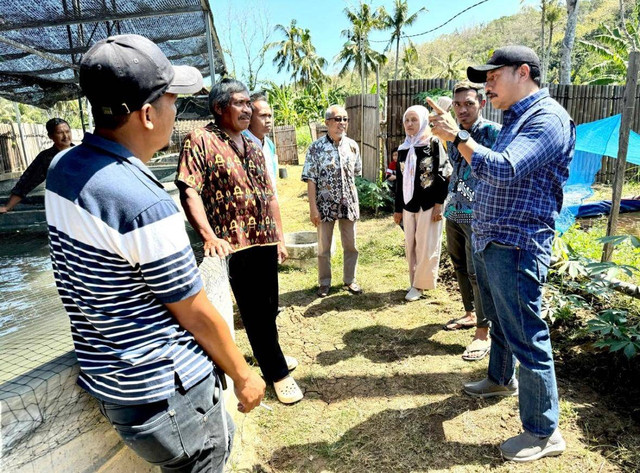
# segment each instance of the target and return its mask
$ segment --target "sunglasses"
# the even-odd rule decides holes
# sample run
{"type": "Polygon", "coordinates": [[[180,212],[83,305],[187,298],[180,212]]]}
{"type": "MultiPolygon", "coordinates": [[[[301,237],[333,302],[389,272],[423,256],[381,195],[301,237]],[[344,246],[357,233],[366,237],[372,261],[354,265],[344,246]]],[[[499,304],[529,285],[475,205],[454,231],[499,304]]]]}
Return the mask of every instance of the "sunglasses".
{"type": "Polygon", "coordinates": [[[345,122],[345,123],[349,121],[349,118],[347,117],[343,117],[337,116],[339,117],[333,117],[328,119],[331,120],[335,120],[336,124],[337,123],[345,122]]]}

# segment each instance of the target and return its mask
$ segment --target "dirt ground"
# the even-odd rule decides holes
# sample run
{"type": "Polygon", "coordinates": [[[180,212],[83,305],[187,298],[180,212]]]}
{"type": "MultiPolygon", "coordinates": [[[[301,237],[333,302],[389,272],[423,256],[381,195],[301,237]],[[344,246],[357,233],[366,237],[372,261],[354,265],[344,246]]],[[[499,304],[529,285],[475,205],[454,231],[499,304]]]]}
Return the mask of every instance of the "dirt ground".
{"type": "MultiPolygon", "coordinates": [[[[364,217],[358,224],[358,247],[360,252],[358,280],[366,293],[355,297],[342,289],[342,260],[340,243],[333,258],[333,287],[328,298],[316,299],[316,261],[284,263],[280,272],[280,300],[285,309],[279,316],[280,340],[286,354],[297,357],[301,365],[292,373],[305,393],[304,401],[290,407],[279,404],[271,387],[264,401],[273,411],[260,408],[245,416],[236,414],[237,432],[229,470],[236,472],[397,472],[420,471],[449,472],[593,472],[640,471],[640,427],[629,415],[608,396],[602,396],[596,379],[573,379],[570,370],[559,369],[560,427],[569,447],[562,456],[522,465],[502,461],[498,448],[500,442],[520,432],[517,399],[475,400],[461,393],[462,383],[484,378],[488,361],[464,362],[460,356],[472,338],[472,331],[447,332],[441,329],[446,321],[464,312],[447,255],[443,251],[440,286],[418,302],[406,303],[403,299],[408,282],[401,230],[387,214],[379,217],[364,217]]],[[[308,219],[306,185],[299,180],[301,166],[288,166],[288,179],[279,179],[278,188],[285,232],[313,229],[308,219]]],[[[248,357],[251,350],[238,320],[237,341],[248,357]]]]}

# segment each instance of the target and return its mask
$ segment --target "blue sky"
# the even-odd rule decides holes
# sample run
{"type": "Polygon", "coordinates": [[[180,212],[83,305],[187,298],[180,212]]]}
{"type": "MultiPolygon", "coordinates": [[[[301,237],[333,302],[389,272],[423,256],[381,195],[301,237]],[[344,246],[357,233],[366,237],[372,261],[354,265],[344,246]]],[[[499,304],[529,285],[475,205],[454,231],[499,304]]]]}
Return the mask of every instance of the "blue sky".
{"type": "MultiPolygon", "coordinates": [[[[243,16],[247,18],[254,12],[259,13],[261,17],[266,17],[273,28],[277,24],[288,26],[294,17],[297,21],[298,26],[309,29],[313,43],[316,47],[318,54],[329,61],[328,73],[336,72],[338,68],[333,61],[345,40],[339,33],[350,26],[343,12],[344,8],[356,6],[358,0],[232,0],[210,0],[215,25],[223,45],[229,42],[229,30],[234,43],[237,73],[247,64],[239,52],[240,41],[235,21],[243,16]],[[231,24],[228,20],[230,12],[231,24]]],[[[516,13],[520,8],[520,0],[486,0],[485,2],[464,13],[442,28],[430,34],[412,38],[415,43],[425,42],[445,33],[450,33],[456,30],[485,23],[498,18],[516,13]]],[[[412,13],[424,5],[429,12],[421,14],[416,23],[406,30],[406,34],[415,34],[424,32],[440,25],[462,10],[483,0],[451,0],[447,2],[440,0],[409,0],[409,12],[412,13]]],[[[286,83],[288,75],[284,72],[277,74],[275,67],[271,64],[274,52],[268,54],[266,63],[258,77],[262,80],[273,80],[286,83]]],[[[393,0],[373,0],[369,2],[375,7],[382,5],[391,13],[393,0]]],[[[370,39],[384,41],[388,40],[389,32],[373,32],[370,39]]],[[[283,39],[281,33],[273,33],[269,41],[277,41],[283,39]]],[[[539,5],[539,0],[525,0],[524,4],[539,5]]],[[[381,52],[384,47],[385,42],[373,43],[381,52]]]]}

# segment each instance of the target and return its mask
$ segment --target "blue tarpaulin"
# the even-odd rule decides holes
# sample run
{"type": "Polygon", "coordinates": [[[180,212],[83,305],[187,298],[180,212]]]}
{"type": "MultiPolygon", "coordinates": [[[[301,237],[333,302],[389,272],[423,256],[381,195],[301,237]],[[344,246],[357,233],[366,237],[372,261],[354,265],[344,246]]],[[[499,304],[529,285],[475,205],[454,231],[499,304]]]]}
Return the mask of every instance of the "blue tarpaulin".
{"type": "MultiPolygon", "coordinates": [[[[601,166],[601,157],[606,156],[617,158],[620,129],[621,115],[619,114],[614,116],[592,122],[581,124],[576,127],[576,139],[575,154],[570,166],[568,180],[564,188],[564,195],[563,208],[556,222],[556,230],[563,234],[573,223],[583,201],[593,194],[592,186],[596,175],[601,166]]],[[[634,131],[630,131],[627,162],[640,166],[640,135],[634,131]]]]}

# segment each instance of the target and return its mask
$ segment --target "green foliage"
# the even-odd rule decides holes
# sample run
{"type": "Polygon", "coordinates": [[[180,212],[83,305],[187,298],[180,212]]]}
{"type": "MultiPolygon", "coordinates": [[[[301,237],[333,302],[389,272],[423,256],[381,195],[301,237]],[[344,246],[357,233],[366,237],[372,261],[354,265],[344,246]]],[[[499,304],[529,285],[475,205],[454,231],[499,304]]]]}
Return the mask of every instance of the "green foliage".
{"type": "Polygon", "coordinates": [[[275,125],[289,124],[298,126],[315,121],[324,121],[324,115],[327,108],[334,104],[344,104],[348,91],[342,86],[328,86],[312,81],[303,88],[297,88],[293,85],[278,85],[273,82],[269,82],[265,90],[274,113],[274,121],[275,125]]]}
{"type": "Polygon", "coordinates": [[[443,96],[452,97],[452,92],[449,90],[436,88],[421,92],[415,94],[414,99],[422,103],[426,103],[426,98],[430,98],[437,102],[438,98],[443,96]]]}
{"type": "Polygon", "coordinates": [[[357,177],[355,182],[358,193],[360,208],[372,211],[377,216],[380,211],[391,208],[393,201],[388,188],[384,183],[378,183],[370,181],[361,177],[357,177]]]}
{"type": "Polygon", "coordinates": [[[627,317],[627,311],[621,310],[609,309],[600,312],[596,317],[588,322],[588,327],[590,332],[596,334],[600,339],[594,345],[601,348],[606,348],[611,352],[622,351],[626,357],[630,359],[637,355],[640,350],[640,323],[630,324],[627,317]]]}
{"type": "MultiPolygon", "coordinates": [[[[542,313],[553,324],[559,321],[566,323],[575,321],[577,310],[586,310],[597,314],[587,322],[588,330],[598,338],[593,346],[606,348],[611,352],[622,351],[627,358],[634,358],[640,348],[640,322],[637,316],[629,316],[629,310],[616,307],[608,307],[601,311],[594,308],[602,305],[611,306],[614,300],[614,278],[635,276],[639,271],[638,267],[628,264],[613,262],[597,262],[577,252],[563,237],[555,239],[554,254],[560,260],[551,268],[550,277],[553,283],[545,286],[546,296],[542,313]]],[[[598,245],[609,242],[615,245],[628,245],[628,241],[638,250],[640,243],[636,237],[625,235],[592,239],[598,245]]]]}

